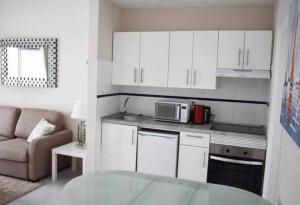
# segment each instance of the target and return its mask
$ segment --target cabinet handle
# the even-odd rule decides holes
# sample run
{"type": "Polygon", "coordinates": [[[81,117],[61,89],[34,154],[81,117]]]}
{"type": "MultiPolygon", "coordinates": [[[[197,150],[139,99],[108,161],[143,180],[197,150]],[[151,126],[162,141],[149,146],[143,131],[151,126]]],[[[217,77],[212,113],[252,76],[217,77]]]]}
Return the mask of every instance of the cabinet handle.
{"type": "Polygon", "coordinates": [[[144,80],[143,79],[144,73],[143,68],[141,68],[140,79],[140,80],[142,84],[144,80]]]}
{"type": "Polygon", "coordinates": [[[189,85],[189,69],[187,69],[186,81],[186,85],[189,85]]]}
{"type": "Polygon", "coordinates": [[[133,129],[132,131],[132,145],[134,145],[134,135],[135,131],[133,129]]]}
{"type": "Polygon", "coordinates": [[[198,71],[194,70],[194,87],[196,84],[196,80],[197,76],[196,78],[197,74],[197,72],[198,71]]]}
{"type": "Polygon", "coordinates": [[[205,168],[206,162],[205,163],[206,159],[206,151],[204,151],[203,158],[203,168],[205,168]]]}
{"type": "Polygon", "coordinates": [[[246,64],[248,67],[249,63],[249,59],[250,51],[251,50],[247,49],[247,60],[246,64]]]}
{"type": "Polygon", "coordinates": [[[138,82],[137,81],[136,76],[137,78],[137,70],[138,69],[134,68],[134,83],[138,82]]]}
{"type": "Polygon", "coordinates": [[[198,138],[201,139],[205,137],[201,136],[197,136],[189,135],[185,135],[188,137],[194,138],[198,138]]]}
{"type": "Polygon", "coordinates": [[[241,49],[239,49],[238,52],[238,66],[242,65],[241,64],[241,58],[240,60],[241,56],[241,49]]]}

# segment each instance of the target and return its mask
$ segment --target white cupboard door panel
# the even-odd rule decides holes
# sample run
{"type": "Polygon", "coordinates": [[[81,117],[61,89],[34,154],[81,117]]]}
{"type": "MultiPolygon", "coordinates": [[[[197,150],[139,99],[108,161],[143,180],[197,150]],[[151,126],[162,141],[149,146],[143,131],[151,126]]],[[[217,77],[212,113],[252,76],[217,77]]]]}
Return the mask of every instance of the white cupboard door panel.
{"type": "Polygon", "coordinates": [[[114,33],[113,52],[113,71],[112,84],[117,85],[138,85],[138,75],[140,51],[140,32],[118,32],[114,33]]]}
{"type": "Polygon", "coordinates": [[[191,87],[191,76],[192,68],[193,46],[193,32],[188,32],[182,31],[184,32],[170,32],[170,41],[169,64],[168,87],[173,87],[184,88],[191,87]]]}
{"type": "Polygon", "coordinates": [[[176,176],[177,149],[178,143],[178,139],[176,138],[158,137],[149,135],[147,136],[139,135],[138,140],[137,168],[138,172],[150,174],[174,177],[176,176]]]}
{"type": "Polygon", "coordinates": [[[244,36],[245,32],[243,31],[220,31],[219,34],[218,58],[218,63],[217,67],[219,68],[238,69],[242,69],[243,67],[243,61],[244,41],[244,36]]]}
{"type": "Polygon", "coordinates": [[[259,70],[269,70],[270,68],[272,48],[272,31],[246,31],[245,36],[245,42],[244,63],[244,69],[259,70]]]}
{"type": "Polygon", "coordinates": [[[218,31],[200,31],[198,32],[194,32],[194,38],[193,61],[192,84],[192,88],[209,89],[216,89],[216,73],[218,45],[218,31]]]}
{"type": "Polygon", "coordinates": [[[184,145],[180,145],[179,151],[178,172],[178,178],[192,180],[203,182],[207,182],[208,161],[208,148],[189,146],[184,145]]]}
{"type": "Polygon", "coordinates": [[[102,128],[102,155],[101,162],[103,170],[120,170],[135,171],[136,167],[136,160],[137,138],[137,127],[133,126],[122,125],[106,123],[103,123],[102,128]]]}
{"type": "Polygon", "coordinates": [[[168,73],[168,66],[169,44],[169,32],[141,32],[141,42],[140,65],[140,85],[144,86],[167,87],[168,73]]]}

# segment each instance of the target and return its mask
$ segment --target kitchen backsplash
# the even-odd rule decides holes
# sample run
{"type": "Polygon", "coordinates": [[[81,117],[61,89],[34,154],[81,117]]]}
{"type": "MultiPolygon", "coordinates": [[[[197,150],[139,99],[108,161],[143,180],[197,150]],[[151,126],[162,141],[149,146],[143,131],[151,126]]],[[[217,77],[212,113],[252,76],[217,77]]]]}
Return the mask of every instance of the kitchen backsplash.
{"type": "MultiPolygon", "coordinates": [[[[216,114],[215,121],[221,121],[237,123],[254,124],[261,124],[266,125],[268,116],[268,107],[265,105],[251,104],[239,103],[223,102],[201,101],[194,101],[195,103],[212,107],[212,114],[216,114]]],[[[131,96],[127,106],[127,113],[133,113],[147,115],[154,115],[155,104],[154,106],[155,101],[162,98],[155,98],[141,97],[131,96]]],[[[124,100],[128,96],[121,96],[120,105],[120,110],[122,110],[124,100]]]]}
{"type": "MultiPolygon", "coordinates": [[[[97,94],[99,95],[97,106],[98,104],[97,115],[98,117],[120,111],[122,110],[124,100],[127,96],[123,95],[119,96],[114,96],[100,97],[105,94],[122,93],[145,94],[191,97],[202,98],[210,98],[216,100],[221,99],[269,102],[269,81],[260,79],[225,78],[217,78],[217,90],[211,90],[182,89],[174,88],[158,88],[144,87],[122,86],[111,86],[112,66],[112,62],[99,62],[98,77],[98,90],[97,94]]],[[[268,106],[264,104],[246,103],[239,103],[215,101],[196,101],[197,103],[213,107],[212,108],[212,113],[216,115],[216,121],[224,121],[251,124],[267,124],[268,112],[268,106]]],[[[149,97],[131,96],[127,108],[127,112],[148,115],[153,115],[154,111],[154,105],[155,101],[162,98],[149,97]]]]}

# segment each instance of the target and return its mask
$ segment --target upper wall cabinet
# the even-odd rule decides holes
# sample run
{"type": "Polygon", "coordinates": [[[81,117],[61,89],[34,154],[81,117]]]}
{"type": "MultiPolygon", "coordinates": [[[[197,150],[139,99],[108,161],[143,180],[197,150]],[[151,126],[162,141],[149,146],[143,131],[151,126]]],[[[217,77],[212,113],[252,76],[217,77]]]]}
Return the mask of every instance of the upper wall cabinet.
{"type": "Polygon", "coordinates": [[[238,69],[242,69],[243,67],[243,60],[244,40],[244,31],[220,31],[219,33],[219,37],[218,58],[218,68],[227,68],[231,69],[233,68],[238,69]]]}
{"type": "Polygon", "coordinates": [[[169,63],[169,70],[168,83],[168,87],[172,87],[187,88],[191,87],[192,64],[193,58],[193,32],[170,32],[170,40],[169,63]]]}
{"type": "Polygon", "coordinates": [[[192,88],[207,89],[216,89],[216,71],[217,55],[218,35],[218,31],[200,31],[196,32],[170,32],[170,42],[169,65],[168,87],[192,88]]]}
{"type": "Polygon", "coordinates": [[[177,31],[175,32],[120,32],[114,33],[113,52],[113,71],[112,84],[117,85],[146,86],[157,87],[189,88],[202,89],[216,89],[216,76],[231,77],[262,78],[270,78],[270,70],[272,42],[272,31],[177,31]]]}
{"type": "Polygon", "coordinates": [[[112,83],[115,85],[138,85],[139,66],[140,46],[140,32],[123,32],[121,33],[114,33],[113,52],[113,68],[112,83]]]}
{"type": "Polygon", "coordinates": [[[199,32],[194,32],[194,36],[193,59],[193,66],[192,79],[192,83],[191,88],[211,89],[216,89],[216,70],[217,58],[218,36],[218,31],[201,31],[199,32]]]}
{"type": "Polygon", "coordinates": [[[217,63],[218,72],[217,72],[219,76],[225,75],[229,75],[231,77],[247,77],[264,78],[268,78],[270,74],[270,69],[272,49],[272,31],[220,31],[219,34],[218,59],[218,65],[217,63]],[[232,69],[227,71],[223,69],[232,69]]]}
{"type": "Polygon", "coordinates": [[[140,68],[139,73],[140,71],[139,81],[140,85],[144,86],[167,87],[168,71],[168,66],[169,44],[169,32],[141,32],[141,39],[140,62],[140,68]]]}
{"type": "Polygon", "coordinates": [[[112,81],[114,85],[132,85],[166,87],[167,85],[169,44],[169,32],[121,32],[114,34],[114,49],[113,56],[114,60],[113,65],[113,79],[112,81]]]}
{"type": "Polygon", "coordinates": [[[245,39],[244,60],[244,69],[256,70],[269,70],[270,68],[271,59],[272,47],[272,31],[246,31],[245,34],[245,39]]]}

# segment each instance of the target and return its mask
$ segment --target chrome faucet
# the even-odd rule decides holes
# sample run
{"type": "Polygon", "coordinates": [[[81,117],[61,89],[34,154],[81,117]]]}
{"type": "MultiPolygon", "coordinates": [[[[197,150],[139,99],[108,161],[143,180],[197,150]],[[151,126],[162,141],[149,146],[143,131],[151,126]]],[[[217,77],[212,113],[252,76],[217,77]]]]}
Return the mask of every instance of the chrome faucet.
{"type": "Polygon", "coordinates": [[[123,107],[123,113],[126,113],[127,109],[127,103],[130,98],[131,97],[127,97],[124,102],[123,107]]]}

